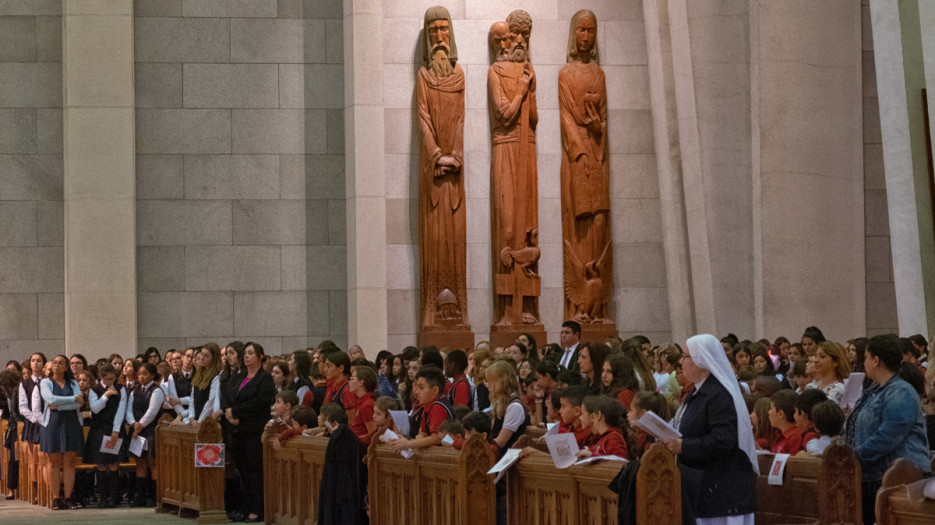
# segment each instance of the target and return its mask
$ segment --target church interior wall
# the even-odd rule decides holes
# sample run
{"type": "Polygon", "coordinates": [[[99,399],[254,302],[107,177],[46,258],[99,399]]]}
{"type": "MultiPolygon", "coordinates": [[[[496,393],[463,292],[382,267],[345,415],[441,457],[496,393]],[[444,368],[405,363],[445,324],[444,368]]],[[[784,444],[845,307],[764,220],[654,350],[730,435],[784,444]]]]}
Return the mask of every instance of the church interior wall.
{"type": "Polygon", "coordinates": [[[662,237],[661,213],[653,137],[645,37],[641,0],[491,2],[422,0],[384,2],[385,148],[387,215],[387,268],[389,347],[398,349],[415,342],[418,302],[417,190],[418,132],[414,125],[414,81],[421,59],[418,44],[426,7],[443,4],[451,12],[459,60],[466,73],[465,170],[467,229],[467,278],[469,319],[477,341],[487,339],[492,317],[490,230],[490,139],[486,81],[490,62],[486,37],[491,23],[505,18],[513,9],[525,9],[534,17],[530,49],[536,74],[539,121],[537,133],[541,294],[540,313],[550,341],[557,341],[562,317],[562,265],[559,176],[561,150],[557,88],[558,72],[564,64],[571,15],[585,7],[597,15],[600,64],[606,73],[608,96],[615,290],[611,308],[621,335],[644,333],[657,342],[671,338],[662,237]]]}
{"type": "Polygon", "coordinates": [[[61,7],[58,1],[39,0],[6,5],[0,16],[0,163],[0,362],[22,357],[32,352],[61,353],[64,349],[64,272],[62,62],[62,30],[61,7]]]}
{"type": "Polygon", "coordinates": [[[288,351],[331,338],[344,347],[347,343],[347,320],[344,150],[343,9],[340,1],[260,0],[249,2],[206,2],[138,0],[135,6],[137,193],[137,254],[139,346],[176,347],[207,341],[259,340],[270,354],[288,351]]]}

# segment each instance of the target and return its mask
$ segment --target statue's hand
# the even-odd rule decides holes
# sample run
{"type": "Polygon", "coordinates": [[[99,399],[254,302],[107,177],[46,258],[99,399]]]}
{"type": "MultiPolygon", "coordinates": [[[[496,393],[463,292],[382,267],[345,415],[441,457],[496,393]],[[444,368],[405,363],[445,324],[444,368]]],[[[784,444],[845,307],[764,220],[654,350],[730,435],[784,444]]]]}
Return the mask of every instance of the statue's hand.
{"type": "Polygon", "coordinates": [[[598,119],[590,119],[587,124],[588,129],[591,135],[599,137],[601,136],[603,131],[602,126],[602,122],[598,119]]]}
{"type": "Polygon", "coordinates": [[[438,177],[453,174],[458,172],[460,168],[460,162],[452,156],[445,155],[440,157],[436,163],[436,177],[438,177]]]}

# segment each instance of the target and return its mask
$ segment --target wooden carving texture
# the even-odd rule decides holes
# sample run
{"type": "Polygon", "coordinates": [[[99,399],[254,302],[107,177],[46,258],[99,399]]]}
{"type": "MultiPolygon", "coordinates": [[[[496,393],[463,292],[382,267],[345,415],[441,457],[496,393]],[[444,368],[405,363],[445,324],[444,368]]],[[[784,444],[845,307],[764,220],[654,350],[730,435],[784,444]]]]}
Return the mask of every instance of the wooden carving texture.
{"type": "Polygon", "coordinates": [[[909,500],[906,485],[919,481],[924,479],[922,473],[909,462],[903,459],[897,459],[884,475],[881,488],[877,494],[876,503],[876,525],[930,525],[935,522],[935,501],[927,500],[914,504],[909,500]]]}
{"type": "Polygon", "coordinates": [[[662,445],[657,443],[651,446],[641,459],[640,466],[637,476],[637,523],[641,524],[664,525],[678,525],[682,522],[681,511],[681,487],[680,474],[673,455],[662,445]]]}
{"type": "Polygon", "coordinates": [[[854,451],[844,443],[842,439],[838,438],[822,453],[818,485],[819,489],[818,493],[819,521],[823,524],[859,525],[862,521],[861,480],[860,464],[854,451]]]}
{"type": "Polygon", "coordinates": [[[460,501],[462,505],[460,513],[464,518],[459,522],[467,524],[492,523],[496,521],[496,503],[495,486],[492,481],[495,476],[486,473],[493,466],[489,452],[489,446],[485,438],[481,434],[476,434],[463,443],[459,461],[459,467],[461,494],[460,501]]]}
{"type": "Polygon", "coordinates": [[[272,431],[263,433],[264,501],[266,522],[287,525],[313,525],[317,519],[321,474],[329,438],[301,436],[293,437],[280,447],[272,446],[277,437],[272,431]]]}
{"type": "Polygon", "coordinates": [[[773,459],[772,454],[758,456],[760,473],[756,480],[755,512],[757,525],[802,524],[813,524],[819,519],[818,502],[818,480],[821,463],[819,457],[805,456],[794,456],[789,458],[784,473],[783,486],[768,485],[768,475],[773,459]]]}
{"type": "Polygon", "coordinates": [[[224,468],[195,468],[194,448],[196,443],[218,443],[222,441],[220,425],[214,420],[210,418],[197,427],[185,425],[169,426],[173,418],[169,415],[164,415],[156,429],[157,465],[157,509],[162,509],[164,505],[170,505],[199,512],[197,522],[201,524],[224,523],[228,522],[224,509],[224,468]]]}

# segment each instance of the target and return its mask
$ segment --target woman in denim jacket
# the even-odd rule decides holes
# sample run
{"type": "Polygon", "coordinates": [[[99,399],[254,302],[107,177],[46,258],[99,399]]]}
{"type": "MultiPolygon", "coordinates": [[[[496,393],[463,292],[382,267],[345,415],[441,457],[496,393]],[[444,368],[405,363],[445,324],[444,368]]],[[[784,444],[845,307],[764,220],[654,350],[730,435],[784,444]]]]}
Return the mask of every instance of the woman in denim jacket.
{"type": "Polygon", "coordinates": [[[918,394],[908,383],[896,375],[902,359],[901,351],[896,337],[891,335],[872,337],[867,346],[864,363],[867,376],[875,383],[864,392],[847,421],[847,440],[859,455],[862,469],[863,517],[865,525],[872,525],[875,520],[875,498],[886,470],[897,458],[904,458],[924,472],[930,472],[927,437],[918,394]]]}

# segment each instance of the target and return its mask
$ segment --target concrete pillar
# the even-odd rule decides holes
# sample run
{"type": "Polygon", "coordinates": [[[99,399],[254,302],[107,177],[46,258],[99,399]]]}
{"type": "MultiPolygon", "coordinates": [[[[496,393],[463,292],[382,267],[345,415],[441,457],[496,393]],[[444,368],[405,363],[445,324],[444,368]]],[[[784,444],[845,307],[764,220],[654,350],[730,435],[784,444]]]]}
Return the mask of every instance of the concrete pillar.
{"type": "Polygon", "coordinates": [[[359,344],[370,355],[379,350],[387,348],[386,193],[384,166],[383,41],[383,2],[379,0],[344,0],[345,143],[346,175],[348,330],[348,344],[359,344]]]}
{"type": "Polygon", "coordinates": [[[137,338],[135,256],[135,164],[133,0],[63,0],[64,215],[65,281],[65,346],[68,353],[81,353],[95,357],[112,353],[135,354],[137,338]]]}
{"type": "Polygon", "coordinates": [[[928,314],[935,306],[935,281],[931,216],[931,204],[927,202],[927,160],[925,155],[924,128],[921,112],[921,87],[925,85],[922,70],[922,45],[920,35],[920,12],[930,17],[929,8],[919,6],[928,2],[894,2],[890,0],[871,0],[870,9],[874,48],[883,150],[899,331],[901,335],[930,334],[935,328],[935,318],[928,314]]]}

